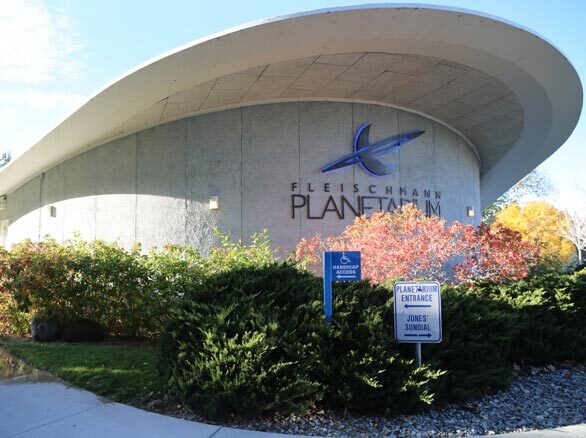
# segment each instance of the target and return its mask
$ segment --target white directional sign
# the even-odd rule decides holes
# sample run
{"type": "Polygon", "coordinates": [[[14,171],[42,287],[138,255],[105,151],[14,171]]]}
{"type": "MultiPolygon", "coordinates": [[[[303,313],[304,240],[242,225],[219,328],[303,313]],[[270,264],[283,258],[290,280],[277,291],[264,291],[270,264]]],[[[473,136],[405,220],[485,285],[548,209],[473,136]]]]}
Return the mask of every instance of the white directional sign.
{"type": "Polygon", "coordinates": [[[394,286],[394,319],[395,337],[399,342],[414,343],[439,343],[442,339],[441,302],[440,286],[438,282],[397,282],[394,286]]]}

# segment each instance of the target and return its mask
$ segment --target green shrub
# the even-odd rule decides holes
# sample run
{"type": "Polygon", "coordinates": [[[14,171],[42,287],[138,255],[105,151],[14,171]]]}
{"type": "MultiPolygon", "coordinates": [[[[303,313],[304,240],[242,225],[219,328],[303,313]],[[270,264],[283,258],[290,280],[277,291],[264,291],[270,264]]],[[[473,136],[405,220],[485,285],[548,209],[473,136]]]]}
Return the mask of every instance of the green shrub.
{"type": "Polygon", "coordinates": [[[426,366],[417,369],[414,363],[413,354],[400,354],[400,345],[394,338],[392,292],[382,287],[372,287],[367,281],[356,283],[339,283],[334,285],[334,321],[325,331],[322,349],[324,369],[322,374],[326,391],[325,402],[335,407],[349,409],[356,412],[373,413],[384,413],[411,412],[433,403],[443,372],[426,366]]]}
{"type": "Polygon", "coordinates": [[[29,333],[30,323],[30,315],[27,313],[20,310],[18,305],[11,295],[0,291],[0,337],[17,336],[24,336],[29,333]]]}
{"type": "Polygon", "coordinates": [[[140,256],[137,252],[128,252],[117,245],[100,241],[86,242],[77,238],[60,245],[53,238],[38,242],[24,241],[14,246],[11,251],[2,253],[0,260],[2,271],[0,278],[0,287],[3,292],[11,294],[21,309],[30,313],[39,312],[48,316],[57,315],[66,320],[72,320],[78,318],[88,318],[96,320],[107,326],[111,333],[130,336],[135,336],[141,331],[153,330],[153,315],[149,313],[148,274],[138,261],[140,256]]]}
{"type": "Polygon", "coordinates": [[[43,303],[48,314],[53,314],[60,305],[57,299],[49,302],[54,290],[58,290],[56,295],[60,297],[67,281],[67,275],[66,258],[60,245],[52,238],[37,244],[27,240],[13,246],[12,251],[0,251],[0,285],[2,292],[12,296],[21,310],[29,310],[37,303],[43,303]]]}
{"type": "Polygon", "coordinates": [[[262,268],[246,268],[230,271],[210,278],[199,287],[195,288],[182,303],[170,311],[161,341],[161,356],[158,367],[163,382],[171,392],[182,397],[197,411],[209,418],[216,418],[233,413],[247,415],[274,411],[287,412],[303,410],[320,400],[322,391],[319,377],[322,367],[319,345],[322,340],[317,330],[322,323],[319,280],[309,274],[300,272],[291,264],[272,264],[262,268]]]}
{"type": "Polygon", "coordinates": [[[512,362],[539,365],[564,360],[586,360],[586,296],[586,271],[582,270],[571,274],[561,274],[549,273],[531,276],[524,281],[505,286],[491,285],[485,293],[492,299],[507,303],[513,307],[521,322],[521,329],[513,347],[512,362]]]}
{"type": "Polygon", "coordinates": [[[489,388],[500,388],[507,385],[511,374],[512,364],[542,365],[567,360],[582,361],[586,359],[586,270],[571,274],[560,274],[550,273],[535,275],[521,282],[504,285],[489,283],[480,283],[469,289],[463,286],[442,288],[443,340],[442,344],[425,346],[426,357],[448,371],[444,379],[445,386],[440,398],[450,400],[461,400],[481,393],[489,388]]]}
{"type": "MultiPolygon", "coordinates": [[[[88,318],[99,321],[107,327],[110,333],[126,336],[135,336],[152,332],[156,327],[157,315],[152,306],[155,297],[149,294],[149,273],[139,262],[141,257],[137,250],[126,251],[117,244],[96,240],[89,243],[77,238],[64,244],[66,260],[68,287],[64,292],[65,303],[59,303],[66,318],[88,318]]],[[[34,307],[41,310],[55,304],[54,296],[49,296],[43,304],[38,303],[34,307]]]]}
{"type": "Polygon", "coordinates": [[[184,300],[171,310],[161,340],[161,355],[158,367],[163,383],[170,392],[182,398],[201,414],[209,418],[233,414],[248,416],[266,412],[298,412],[318,403],[357,411],[382,413],[411,411],[432,402],[441,372],[428,367],[416,368],[413,359],[402,357],[392,337],[392,304],[390,292],[383,288],[374,288],[367,283],[335,285],[335,318],[333,324],[327,325],[323,322],[322,280],[289,264],[269,264],[262,268],[245,268],[224,272],[210,278],[186,296],[184,300]]]}
{"type": "MultiPolygon", "coordinates": [[[[3,312],[14,308],[27,314],[39,312],[47,316],[57,315],[66,320],[85,318],[96,320],[105,325],[111,335],[157,337],[160,331],[162,318],[171,306],[181,299],[187,291],[201,284],[204,279],[216,273],[248,266],[262,266],[275,261],[267,232],[252,235],[250,245],[231,242],[227,236],[220,235],[220,246],[212,249],[209,258],[203,258],[197,250],[186,246],[167,246],[160,251],[152,251],[146,255],[141,253],[138,247],[128,251],[116,244],[97,240],[88,243],[78,236],[61,244],[50,237],[40,242],[24,241],[15,245],[10,251],[0,250],[0,293],[16,303],[13,307],[7,307],[3,312]]],[[[12,317],[20,317],[20,313],[11,312],[12,317]]]]}
{"type": "Polygon", "coordinates": [[[168,309],[184,296],[187,290],[190,290],[193,286],[201,283],[206,275],[205,261],[197,250],[189,247],[168,245],[164,247],[162,251],[153,250],[146,256],[140,258],[140,262],[148,274],[148,281],[146,289],[146,294],[148,298],[148,307],[144,310],[156,321],[156,325],[151,332],[154,337],[160,334],[161,322],[167,313],[168,309]]]}
{"type": "Polygon", "coordinates": [[[455,287],[443,286],[442,291],[442,331],[443,339],[440,344],[423,345],[423,356],[425,361],[429,361],[447,371],[442,382],[443,386],[439,398],[452,401],[459,401],[479,394],[491,388],[505,388],[509,382],[512,370],[511,356],[514,342],[520,330],[520,321],[510,305],[485,297],[477,290],[470,290],[464,287],[455,287]]]}
{"type": "Polygon", "coordinates": [[[446,286],[442,287],[443,343],[423,345],[424,367],[415,368],[413,344],[398,344],[393,337],[392,291],[363,282],[334,285],[334,322],[330,325],[323,324],[322,281],[287,264],[232,270],[212,276],[191,292],[172,310],[162,339],[159,369],[163,382],[171,392],[183,398],[199,413],[210,418],[232,414],[248,415],[274,411],[284,413],[301,410],[315,404],[365,413],[414,412],[434,402],[465,400],[489,390],[507,387],[511,376],[513,363],[539,364],[559,360],[584,360],[584,325],[586,272],[537,278],[506,286],[489,283],[479,284],[472,288],[446,286]]]}
{"type": "Polygon", "coordinates": [[[559,358],[569,359],[573,358],[580,361],[586,361],[586,267],[582,267],[582,269],[574,273],[571,277],[572,286],[569,291],[572,307],[565,312],[562,323],[565,328],[565,335],[563,341],[558,345],[565,345],[565,352],[571,352],[571,355],[559,355],[559,358]]]}
{"type": "Polygon", "coordinates": [[[271,242],[267,230],[261,232],[252,234],[249,245],[244,244],[240,241],[234,243],[227,235],[217,232],[221,244],[217,247],[212,248],[205,264],[207,273],[211,275],[238,269],[250,267],[259,268],[273,264],[278,261],[271,247],[271,242]]]}

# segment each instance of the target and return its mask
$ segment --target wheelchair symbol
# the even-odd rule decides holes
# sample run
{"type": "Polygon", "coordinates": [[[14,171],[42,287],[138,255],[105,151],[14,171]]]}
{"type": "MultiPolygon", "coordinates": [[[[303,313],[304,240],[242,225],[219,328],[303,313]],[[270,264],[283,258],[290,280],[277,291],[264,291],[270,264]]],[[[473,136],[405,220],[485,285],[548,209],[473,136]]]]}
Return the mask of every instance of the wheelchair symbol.
{"type": "Polygon", "coordinates": [[[340,259],[340,263],[345,265],[350,263],[351,261],[346,255],[344,252],[342,256],[340,259]]]}

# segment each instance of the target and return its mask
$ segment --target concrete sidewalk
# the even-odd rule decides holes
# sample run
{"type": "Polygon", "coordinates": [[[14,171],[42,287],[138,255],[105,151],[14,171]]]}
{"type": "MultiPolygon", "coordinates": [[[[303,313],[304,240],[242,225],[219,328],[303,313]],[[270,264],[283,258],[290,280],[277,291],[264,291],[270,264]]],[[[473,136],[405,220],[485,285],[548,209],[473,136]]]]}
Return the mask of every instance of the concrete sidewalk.
{"type": "Polygon", "coordinates": [[[100,398],[89,392],[70,387],[57,380],[49,381],[41,377],[36,382],[24,377],[0,380],[0,438],[24,437],[63,438],[75,437],[92,438],[171,437],[210,438],[260,438],[283,437],[284,435],[234,429],[183,420],[152,413],[100,398]]]}
{"type": "Polygon", "coordinates": [[[492,437],[501,438],[564,438],[586,438],[586,423],[581,425],[578,425],[538,431],[511,433],[497,435],[493,435],[492,437]]]}
{"type": "MultiPolygon", "coordinates": [[[[33,369],[19,362],[10,363],[11,376],[0,373],[0,438],[32,437],[47,438],[134,438],[166,437],[215,438],[261,438],[294,437],[289,435],[243,430],[182,420],[153,413],[103,399],[89,392],[72,387],[48,374],[33,369]]],[[[499,435],[499,437],[524,438],[578,438],[586,438],[586,425],[579,425],[550,430],[499,435]]]]}

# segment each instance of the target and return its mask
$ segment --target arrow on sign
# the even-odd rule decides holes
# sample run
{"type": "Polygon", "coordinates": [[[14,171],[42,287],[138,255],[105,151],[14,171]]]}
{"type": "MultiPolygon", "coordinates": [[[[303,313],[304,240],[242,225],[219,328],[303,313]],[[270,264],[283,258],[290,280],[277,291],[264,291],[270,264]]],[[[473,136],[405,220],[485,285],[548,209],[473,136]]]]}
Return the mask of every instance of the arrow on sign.
{"type": "Polygon", "coordinates": [[[345,275],[347,276],[341,275],[337,275],[338,280],[339,279],[344,278],[352,278],[352,279],[356,277],[352,275],[345,275]]]}
{"type": "Polygon", "coordinates": [[[426,337],[430,338],[432,335],[429,333],[425,334],[404,334],[404,336],[409,337],[426,337]]]}
{"type": "Polygon", "coordinates": [[[429,308],[432,306],[430,305],[411,305],[405,304],[404,308],[429,308]]]}

